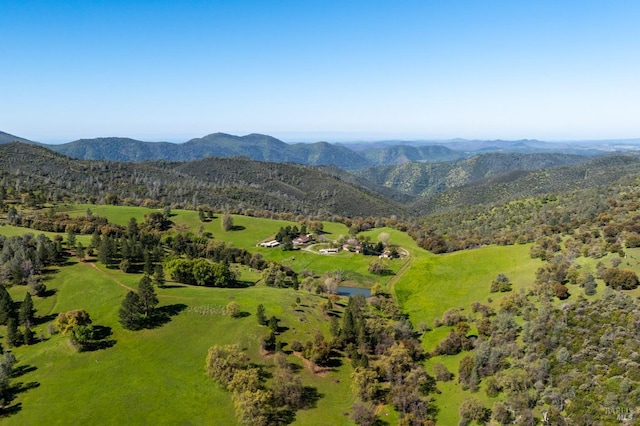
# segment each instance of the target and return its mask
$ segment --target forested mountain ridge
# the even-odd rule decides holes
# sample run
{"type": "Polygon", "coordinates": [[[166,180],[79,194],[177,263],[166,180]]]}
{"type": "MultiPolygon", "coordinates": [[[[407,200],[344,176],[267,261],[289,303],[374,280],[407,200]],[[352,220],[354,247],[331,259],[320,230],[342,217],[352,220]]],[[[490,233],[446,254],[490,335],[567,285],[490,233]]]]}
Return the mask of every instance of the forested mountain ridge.
{"type": "Polygon", "coordinates": [[[528,154],[543,153],[570,154],[584,156],[592,156],[615,152],[637,151],[640,139],[566,142],[548,142],[532,140],[510,141],[492,141],[455,139],[443,141],[407,141],[401,140],[372,142],[334,143],[321,142],[309,143],[287,143],[268,135],[254,133],[243,136],[220,133],[214,133],[180,143],[158,142],[147,142],[124,137],[103,137],[91,139],[83,139],[61,144],[43,144],[0,131],[0,143],[19,142],[42,144],[53,150],[74,158],[134,162],[156,160],[179,161],[189,161],[212,156],[225,157],[244,156],[258,161],[289,162],[307,165],[333,165],[344,169],[353,170],[376,166],[399,165],[411,162],[435,163],[460,160],[481,154],[494,153],[528,154]]]}
{"type": "Polygon", "coordinates": [[[405,207],[376,192],[356,184],[353,179],[348,182],[314,167],[288,164],[259,162],[244,158],[208,158],[191,162],[172,162],[160,161],[135,163],[72,159],[39,146],[10,143],[0,145],[0,178],[3,186],[11,189],[16,197],[24,195],[36,202],[64,200],[92,200],[108,204],[157,205],[161,204],[196,207],[203,204],[219,209],[262,210],[312,215],[369,216],[405,216],[405,207]]]}
{"type": "Polygon", "coordinates": [[[413,207],[416,212],[425,215],[460,209],[480,205],[490,205],[519,198],[543,194],[556,194],[580,189],[596,187],[610,184],[628,176],[638,175],[640,171],[640,157],[632,154],[613,156],[599,157],[586,162],[579,162],[579,164],[533,170],[523,170],[519,169],[509,172],[490,176],[484,179],[454,187],[438,193],[417,197],[413,207]]]}
{"type": "Polygon", "coordinates": [[[453,150],[445,146],[431,145],[418,146],[402,145],[394,145],[386,147],[370,148],[363,151],[362,155],[370,161],[374,166],[389,165],[398,165],[410,162],[426,162],[430,163],[448,161],[453,161],[468,157],[464,152],[453,150]]]}
{"type": "Polygon", "coordinates": [[[379,185],[393,188],[405,193],[415,195],[427,195],[442,192],[448,189],[455,188],[485,179],[492,176],[496,176],[516,171],[527,171],[543,169],[560,166],[578,164],[588,161],[593,157],[551,153],[526,154],[504,153],[488,153],[452,162],[442,162],[433,164],[411,162],[396,166],[384,166],[365,169],[353,172],[358,176],[379,185]]]}
{"type": "Polygon", "coordinates": [[[369,164],[367,159],[346,148],[322,142],[307,144],[288,144],[270,136],[258,134],[252,134],[244,136],[237,136],[221,133],[214,133],[201,138],[195,138],[181,144],[162,142],[147,142],[126,138],[109,138],[83,139],[65,144],[48,146],[52,150],[79,159],[109,160],[116,161],[134,162],[156,160],[179,161],[190,161],[212,156],[223,157],[245,156],[253,160],[285,163],[289,162],[307,165],[334,165],[344,168],[362,167],[369,164]]]}

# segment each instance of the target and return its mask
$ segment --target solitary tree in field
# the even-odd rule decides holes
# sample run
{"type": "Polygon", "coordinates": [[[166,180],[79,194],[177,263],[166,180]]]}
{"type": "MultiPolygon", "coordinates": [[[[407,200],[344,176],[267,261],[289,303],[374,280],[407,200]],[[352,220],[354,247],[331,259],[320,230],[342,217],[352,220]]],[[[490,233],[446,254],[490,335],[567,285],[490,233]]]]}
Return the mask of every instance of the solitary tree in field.
{"type": "Polygon", "coordinates": [[[256,316],[257,320],[260,325],[267,325],[267,323],[266,312],[263,304],[259,304],[257,307],[256,316]]]}
{"type": "Polygon", "coordinates": [[[89,314],[84,310],[79,309],[66,312],[62,312],[59,314],[54,322],[54,326],[64,335],[71,331],[78,326],[86,326],[91,325],[92,321],[89,314]]]}
{"type": "Polygon", "coordinates": [[[230,316],[233,318],[240,316],[241,311],[238,303],[234,301],[230,301],[226,306],[224,311],[226,315],[230,316]]]}
{"type": "Polygon", "coordinates": [[[229,231],[233,229],[234,225],[232,216],[227,213],[225,213],[222,217],[221,221],[222,229],[225,231],[229,231]]]}
{"type": "Polygon", "coordinates": [[[500,273],[492,283],[490,288],[490,292],[506,292],[511,291],[512,285],[509,278],[505,274],[500,273]]]}

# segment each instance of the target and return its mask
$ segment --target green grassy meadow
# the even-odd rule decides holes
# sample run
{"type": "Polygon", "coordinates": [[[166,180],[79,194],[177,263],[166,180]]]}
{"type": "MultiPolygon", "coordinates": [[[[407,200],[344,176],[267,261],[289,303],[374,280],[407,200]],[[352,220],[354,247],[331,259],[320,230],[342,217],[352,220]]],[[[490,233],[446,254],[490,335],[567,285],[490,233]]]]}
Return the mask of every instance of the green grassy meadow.
{"type": "Polygon", "coordinates": [[[432,255],[423,256],[416,259],[411,267],[395,285],[395,291],[399,301],[412,320],[416,324],[423,322],[431,326],[436,318],[440,318],[445,311],[453,307],[470,309],[470,304],[475,301],[486,303],[490,297],[494,306],[506,293],[489,293],[489,286],[499,273],[503,273],[509,277],[513,284],[513,291],[519,291],[532,283],[535,278],[535,271],[543,262],[529,257],[530,245],[516,245],[514,246],[491,246],[436,256],[432,255]]]}
{"type": "MultiPolygon", "coordinates": [[[[118,310],[128,288],[136,288],[141,275],[124,273],[89,262],[78,262],[72,257],[69,265],[49,271],[45,283],[54,295],[35,299],[37,314],[43,321],[35,328],[36,336],[43,334],[44,341],[14,349],[19,364],[32,370],[13,380],[28,387],[11,404],[18,408],[2,422],[10,425],[35,424],[237,424],[230,395],[205,375],[204,366],[208,347],[217,344],[239,343],[254,362],[269,366],[271,361],[258,353],[259,339],[267,333],[266,328],[258,325],[254,314],[259,303],[264,304],[268,315],[276,315],[287,329],[278,339],[285,342],[309,340],[318,329],[328,335],[329,320],[318,308],[320,297],[306,292],[257,286],[240,289],[225,289],[179,286],[157,290],[161,307],[176,309],[170,321],[156,328],[134,332],[123,329],[118,322],[118,310]],[[87,310],[96,325],[110,328],[112,334],[107,338],[115,342],[111,348],[78,354],[60,334],[49,335],[48,326],[58,313],[79,308],[87,310]],[[222,309],[231,300],[236,301],[247,316],[235,319],[222,315],[222,309]],[[296,296],[302,299],[300,305],[295,304],[296,296]]],[[[391,289],[414,324],[426,323],[433,327],[433,321],[453,306],[469,310],[473,301],[486,302],[491,296],[494,306],[504,294],[489,292],[490,283],[500,272],[512,279],[514,292],[531,284],[541,261],[529,258],[529,245],[493,246],[443,255],[434,255],[419,248],[407,234],[386,227],[365,232],[374,242],[385,231],[392,242],[408,255],[388,262],[394,275],[378,276],[367,272],[368,264],[376,258],[347,252],[326,256],[306,250],[286,251],[257,247],[258,242],[272,238],[281,227],[297,223],[279,220],[234,216],[235,231],[222,231],[220,217],[202,223],[194,211],[175,210],[171,219],[178,229],[212,233],[215,239],[262,254],[266,259],[289,265],[298,272],[307,269],[315,272],[344,271],[345,285],[368,286],[378,282],[391,289]]],[[[352,424],[346,415],[354,401],[350,387],[350,365],[340,365],[324,376],[314,374],[302,366],[300,370],[304,385],[315,387],[320,397],[314,406],[297,412],[294,424],[307,425],[352,424]]],[[[129,207],[79,205],[58,208],[72,215],[83,215],[87,209],[123,226],[134,216],[140,223],[152,209],[129,207]]],[[[440,411],[438,424],[457,424],[458,402],[469,394],[453,382],[437,385],[441,393],[434,396],[440,411]]],[[[429,351],[448,333],[448,327],[440,327],[424,334],[423,345],[429,351]]],[[[329,240],[349,233],[345,225],[326,222],[323,227],[329,240]]],[[[426,362],[428,370],[435,361],[443,362],[456,374],[460,356],[434,358],[426,362]]],[[[257,282],[261,274],[239,266],[241,280],[257,282]]],[[[11,235],[36,231],[1,225],[0,234],[11,235]]],[[[380,418],[394,424],[398,414],[383,407],[380,418]]],[[[9,289],[15,301],[21,301],[27,288],[19,286],[9,289]]],[[[302,365],[292,354],[289,361],[302,365]]],[[[88,240],[90,236],[79,236],[80,241],[88,240]]]]}
{"type": "MultiPolygon", "coordinates": [[[[110,327],[113,334],[107,338],[116,342],[112,347],[91,352],[77,353],[66,337],[56,334],[49,336],[47,322],[37,326],[35,335],[44,334],[45,340],[30,346],[13,349],[20,364],[35,369],[15,379],[26,384],[37,382],[38,386],[20,393],[15,402],[21,405],[17,412],[2,421],[7,424],[42,424],[47,423],[66,424],[236,424],[235,415],[230,395],[205,375],[204,364],[208,348],[215,344],[239,343],[254,362],[270,365],[270,361],[258,353],[259,338],[266,333],[266,328],[258,325],[253,314],[258,304],[263,302],[268,314],[282,319],[281,325],[290,329],[281,335],[282,341],[308,340],[317,329],[326,332],[329,323],[314,306],[318,304],[319,296],[288,290],[257,287],[242,289],[218,289],[191,287],[159,289],[160,306],[180,307],[182,311],[158,328],[134,332],[123,329],[118,322],[117,311],[127,290],[122,285],[135,286],[138,276],[126,275],[114,270],[96,269],[87,263],[75,263],[51,274],[47,287],[56,290],[55,294],[46,298],[35,298],[37,315],[51,320],[57,313],[79,308],[85,309],[91,314],[94,325],[110,327]],[[249,316],[235,319],[222,315],[222,308],[234,299],[249,316]],[[300,313],[292,308],[296,297],[301,297],[300,313]]],[[[300,424],[339,424],[343,419],[342,412],[349,410],[352,398],[348,384],[349,366],[342,366],[322,377],[302,369],[303,384],[317,388],[321,396],[315,408],[300,411],[297,418],[300,424]]],[[[25,287],[15,287],[10,290],[14,300],[22,300],[25,287]]]]}

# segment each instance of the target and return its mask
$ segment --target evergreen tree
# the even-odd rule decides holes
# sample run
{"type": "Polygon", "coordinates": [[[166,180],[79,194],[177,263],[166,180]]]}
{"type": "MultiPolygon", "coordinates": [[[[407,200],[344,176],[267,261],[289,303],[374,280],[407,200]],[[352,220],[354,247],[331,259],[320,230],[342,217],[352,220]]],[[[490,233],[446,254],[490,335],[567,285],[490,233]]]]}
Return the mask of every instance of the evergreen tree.
{"type": "Polygon", "coordinates": [[[126,234],[128,238],[137,237],[139,232],[139,228],[136,219],[132,217],[129,221],[128,224],[126,234]]]}
{"type": "Polygon", "coordinates": [[[13,303],[11,296],[3,285],[0,285],[0,324],[4,325],[8,324],[9,319],[14,316],[13,303]]]}
{"type": "Polygon", "coordinates": [[[139,283],[138,290],[138,294],[141,310],[147,318],[151,316],[155,307],[159,302],[153,287],[151,283],[151,279],[147,276],[143,276],[139,283]]]}
{"type": "Polygon", "coordinates": [[[256,316],[259,325],[267,325],[267,323],[266,312],[263,304],[259,304],[257,307],[256,316]]]}
{"type": "Polygon", "coordinates": [[[102,241],[101,237],[98,231],[95,231],[92,235],[92,236],[89,248],[90,247],[92,249],[99,249],[100,246],[102,241]]]}
{"type": "Polygon", "coordinates": [[[19,310],[19,320],[20,324],[27,328],[30,328],[34,321],[34,317],[35,311],[31,295],[29,292],[27,292],[19,310]]]}
{"type": "Polygon", "coordinates": [[[154,268],[151,256],[149,252],[145,250],[143,254],[144,263],[144,267],[143,270],[145,274],[151,276],[154,272],[154,268]]]}
{"type": "Polygon", "coordinates": [[[76,246],[76,234],[74,230],[72,229],[71,228],[68,232],[67,239],[67,245],[69,249],[74,249],[76,246]]]}
{"type": "Polygon", "coordinates": [[[159,287],[164,287],[166,280],[164,272],[164,270],[161,264],[156,264],[154,268],[154,283],[159,287]]]}
{"type": "Polygon", "coordinates": [[[86,253],[85,249],[81,242],[77,242],[76,245],[76,255],[79,260],[84,260],[86,253]]]}
{"type": "Polygon", "coordinates": [[[119,313],[120,322],[124,328],[131,330],[139,330],[142,325],[142,310],[138,294],[132,291],[129,291],[122,303],[119,313]]]}
{"type": "Polygon", "coordinates": [[[115,249],[113,240],[109,236],[105,236],[101,239],[100,243],[98,255],[98,260],[106,266],[110,266],[113,262],[113,260],[115,253],[115,249]]]}
{"type": "Polygon", "coordinates": [[[25,329],[23,333],[22,334],[23,343],[26,345],[30,345],[33,341],[34,334],[35,334],[29,327],[25,327],[25,329]]]}
{"type": "Polygon", "coordinates": [[[272,333],[277,333],[278,331],[278,325],[280,320],[276,317],[275,316],[271,316],[268,321],[268,324],[271,329],[274,332],[272,333]]]}
{"type": "Polygon", "coordinates": [[[10,347],[14,347],[18,346],[22,343],[23,339],[22,335],[19,331],[17,321],[13,317],[8,320],[7,329],[7,340],[10,347]]]}

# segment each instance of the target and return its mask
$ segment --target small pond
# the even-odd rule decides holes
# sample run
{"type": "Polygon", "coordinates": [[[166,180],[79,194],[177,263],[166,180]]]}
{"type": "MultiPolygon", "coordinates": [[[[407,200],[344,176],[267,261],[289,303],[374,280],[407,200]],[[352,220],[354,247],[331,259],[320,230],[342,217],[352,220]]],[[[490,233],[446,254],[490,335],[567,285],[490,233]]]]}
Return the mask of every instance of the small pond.
{"type": "Polygon", "coordinates": [[[354,296],[358,294],[362,294],[366,297],[370,297],[371,295],[370,289],[366,288],[348,287],[344,286],[340,286],[339,288],[338,286],[338,294],[342,296],[354,296]]]}

